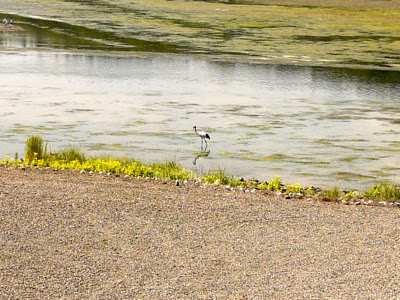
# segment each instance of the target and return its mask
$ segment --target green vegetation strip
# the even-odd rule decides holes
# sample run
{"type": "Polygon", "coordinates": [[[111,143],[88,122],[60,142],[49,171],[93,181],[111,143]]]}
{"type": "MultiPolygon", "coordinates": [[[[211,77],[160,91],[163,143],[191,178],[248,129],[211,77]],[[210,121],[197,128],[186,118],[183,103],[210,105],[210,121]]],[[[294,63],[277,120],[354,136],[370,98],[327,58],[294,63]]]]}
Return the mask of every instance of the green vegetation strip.
{"type": "Polygon", "coordinates": [[[396,70],[400,69],[399,57],[400,49],[400,6],[399,1],[334,0],[330,1],[293,0],[277,1],[255,0],[241,1],[189,1],[175,0],[171,1],[159,0],[104,0],[98,1],[76,0],[45,0],[41,1],[21,0],[12,0],[0,9],[1,16],[14,18],[21,26],[28,24],[66,35],[70,38],[85,38],[91,43],[107,45],[107,49],[134,51],[177,52],[225,55],[252,59],[259,62],[332,66],[348,66],[360,68],[382,68],[396,70]]]}
{"type": "Polygon", "coordinates": [[[0,160],[0,165],[19,167],[48,167],[54,169],[60,169],[75,170],[83,172],[95,172],[149,178],[159,178],[165,180],[197,180],[218,185],[224,185],[228,188],[232,188],[236,187],[246,191],[250,191],[244,189],[263,190],[274,191],[289,198],[296,197],[300,198],[305,196],[328,201],[340,201],[344,203],[360,203],[356,200],[361,200],[370,199],[370,201],[380,201],[384,206],[388,203],[394,203],[400,206],[400,188],[394,184],[386,184],[379,183],[373,187],[363,192],[351,191],[345,192],[336,187],[332,190],[328,189],[324,190],[312,187],[304,188],[299,184],[289,185],[282,185],[282,179],[278,176],[271,180],[263,182],[256,180],[252,180],[236,179],[221,170],[202,176],[187,170],[175,162],[155,163],[149,164],[126,158],[97,157],[87,158],[85,154],[80,150],[75,148],[68,148],[55,153],[49,153],[47,149],[47,143],[44,143],[41,136],[32,136],[26,140],[25,159],[19,159],[17,152],[12,160],[8,155],[4,160],[0,160]]]}

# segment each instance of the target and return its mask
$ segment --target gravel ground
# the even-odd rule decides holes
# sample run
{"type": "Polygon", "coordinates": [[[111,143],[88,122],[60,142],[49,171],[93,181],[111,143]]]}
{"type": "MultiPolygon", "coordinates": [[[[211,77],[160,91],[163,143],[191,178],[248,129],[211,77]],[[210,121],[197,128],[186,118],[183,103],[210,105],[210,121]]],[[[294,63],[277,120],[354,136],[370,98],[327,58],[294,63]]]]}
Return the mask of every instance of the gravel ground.
{"type": "Polygon", "coordinates": [[[51,170],[18,170],[0,167],[0,299],[84,299],[113,299],[128,298],[151,299],[163,298],[218,299],[295,299],[335,298],[340,299],[400,299],[400,209],[393,207],[369,207],[303,200],[286,200],[265,192],[245,193],[238,191],[227,191],[222,187],[204,186],[190,182],[177,187],[175,183],[141,179],[107,177],[103,175],[51,170]]]}

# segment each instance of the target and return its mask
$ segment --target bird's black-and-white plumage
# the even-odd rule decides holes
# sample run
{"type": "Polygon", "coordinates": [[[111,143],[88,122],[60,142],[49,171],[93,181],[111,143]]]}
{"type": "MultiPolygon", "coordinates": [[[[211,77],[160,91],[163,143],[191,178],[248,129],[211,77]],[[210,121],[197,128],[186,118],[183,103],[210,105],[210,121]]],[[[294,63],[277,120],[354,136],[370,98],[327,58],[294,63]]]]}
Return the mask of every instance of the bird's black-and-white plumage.
{"type": "Polygon", "coordinates": [[[198,132],[197,127],[198,126],[193,126],[193,128],[198,135],[200,136],[201,140],[201,149],[203,149],[203,139],[206,145],[205,149],[207,149],[208,144],[207,143],[206,139],[209,139],[210,141],[210,137],[209,134],[204,131],[200,130],[198,132]]]}

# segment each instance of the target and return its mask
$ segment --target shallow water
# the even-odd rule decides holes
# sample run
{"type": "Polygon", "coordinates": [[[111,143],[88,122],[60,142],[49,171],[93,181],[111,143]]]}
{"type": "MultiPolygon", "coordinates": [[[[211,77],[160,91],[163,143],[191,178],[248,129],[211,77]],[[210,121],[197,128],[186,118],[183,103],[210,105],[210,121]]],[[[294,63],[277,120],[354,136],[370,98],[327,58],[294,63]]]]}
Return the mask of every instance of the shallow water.
{"type": "Polygon", "coordinates": [[[230,62],[187,55],[126,55],[116,56],[65,52],[25,50],[30,47],[21,45],[13,36],[5,45],[4,36],[0,45],[7,50],[0,53],[0,154],[13,156],[16,151],[23,157],[25,139],[34,134],[40,134],[48,141],[51,149],[58,149],[69,145],[78,146],[90,153],[106,153],[125,155],[147,161],[175,160],[188,167],[200,172],[218,169],[247,178],[269,179],[278,174],[287,183],[348,188],[365,188],[378,181],[398,182],[400,173],[399,153],[400,121],[400,73],[391,72],[251,64],[246,62],[230,62]],[[193,124],[205,130],[212,136],[208,146],[209,156],[200,155],[200,139],[192,130],[193,124]]]}

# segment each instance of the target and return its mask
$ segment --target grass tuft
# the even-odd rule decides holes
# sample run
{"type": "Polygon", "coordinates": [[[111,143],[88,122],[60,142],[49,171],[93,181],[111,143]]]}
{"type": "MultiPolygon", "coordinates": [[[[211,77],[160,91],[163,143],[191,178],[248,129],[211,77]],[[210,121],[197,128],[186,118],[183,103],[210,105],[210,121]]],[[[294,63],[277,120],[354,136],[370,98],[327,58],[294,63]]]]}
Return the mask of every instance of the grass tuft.
{"type": "Polygon", "coordinates": [[[304,194],[304,190],[299,183],[294,184],[296,185],[286,185],[286,191],[287,193],[300,194],[298,193],[304,194]]]}
{"type": "Polygon", "coordinates": [[[280,176],[275,176],[275,178],[271,180],[267,183],[267,189],[273,191],[281,191],[282,189],[282,178],[278,177],[280,176]]]}
{"type": "Polygon", "coordinates": [[[30,137],[25,141],[26,148],[25,146],[25,160],[29,161],[33,161],[36,157],[36,159],[42,159],[46,156],[47,150],[47,144],[44,145],[42,137],[37,135],[34,135],[30,137]]]}
{"type": "Polygon", "coordinates": [[[224,170],[217,170],[219,171],[212,172],[205,176],[201,178],[203,182],[204,181],[208,183],[221,184],[225,185],[229,185],[233,187],[242,186],[248,185],[248,181],[234,179],[234,177],[226,174],[224,170]]]}
{"type": "Polygon", "coordinates": [[[337,186],[335,186],[333,190],[329,189],[328,189],[324,191],[322,196],[324,201],[336,201],[339,197],[341,194],[341,192],[337,186]]]}
{"type": "Polygon", "coordinates": [[[388,184],[386,183],[384,184],[379,183],[367,191],[366,190],[363,194],[365,198],[378,201],[396,201],[400,200],[400,189],[394,184],[388,184]]]}
{"type": "Polygon", "coordinates": [[[83,152],[80,149],[72,147],[69,147],[69,148],[62,150],[54,155],[57,160],[63,160],[67,162],[71,162],[76,160],[82,163],[85,161],[85,156],[83,152]]]}

